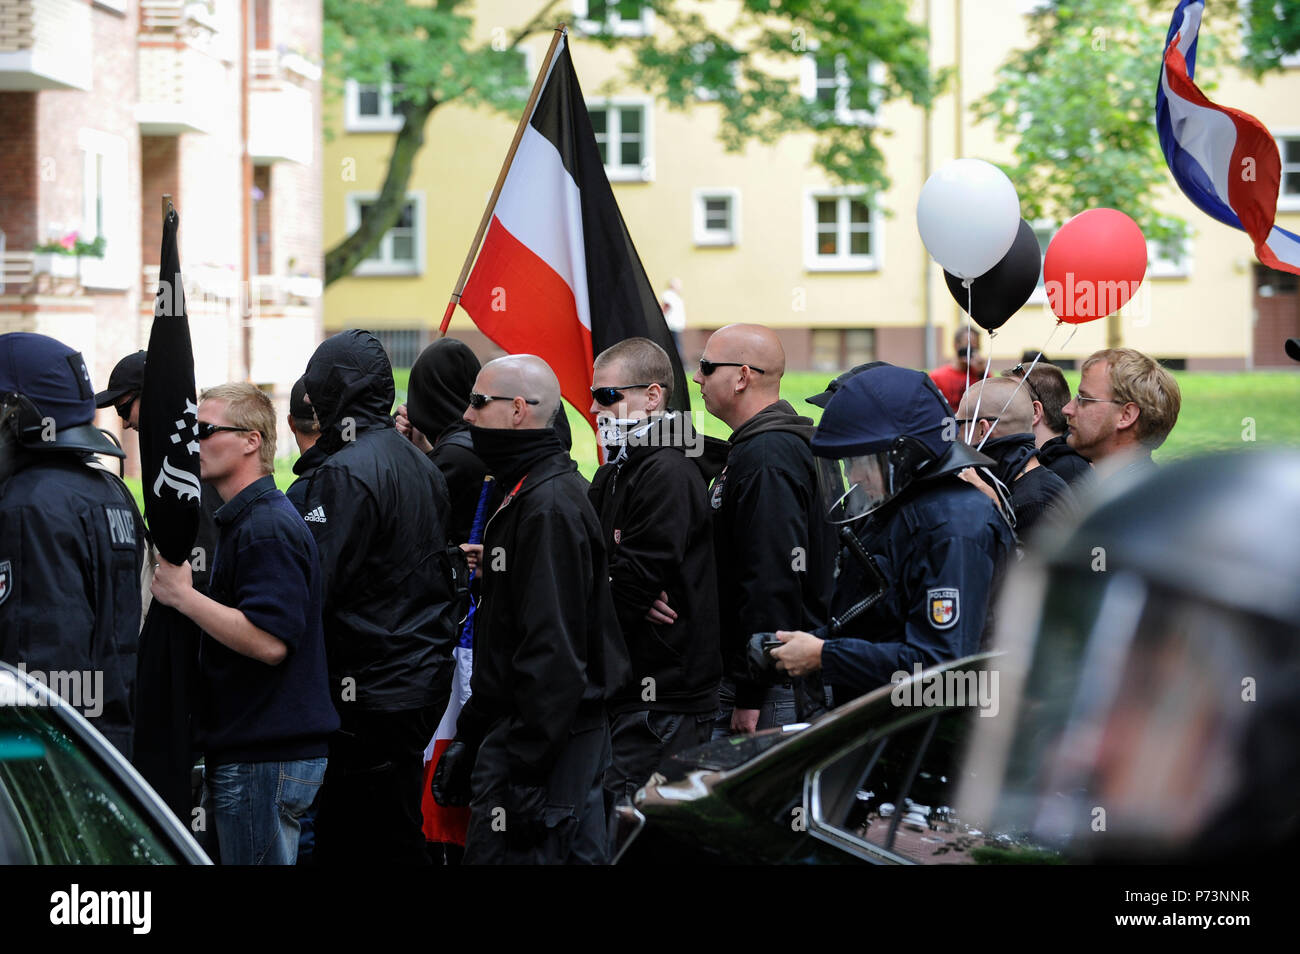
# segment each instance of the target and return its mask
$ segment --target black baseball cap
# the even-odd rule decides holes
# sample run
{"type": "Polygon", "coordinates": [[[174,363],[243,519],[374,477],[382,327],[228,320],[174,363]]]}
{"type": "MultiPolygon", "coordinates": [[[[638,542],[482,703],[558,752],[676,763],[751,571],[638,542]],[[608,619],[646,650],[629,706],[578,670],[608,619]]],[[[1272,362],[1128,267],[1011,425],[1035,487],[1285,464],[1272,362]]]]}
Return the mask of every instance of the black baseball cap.
{"type": "Polygon", "coordinates": [[[313,406],[305,400],[306,394],[305,375],[294,383],[291,390],[289,410],[292,417],[299,420],[312,420],[316,418],[313,406]]]}
{"type": "Polygon", "coordinates": [[[855,367],[850,370],[839,375],[829,383],[824,391],[816,395],[806,398],[806,402],[820,407],[825,408],[835,393],[850,379],[861,372],[888,363],[881,361],[873,361],[855,367]]]}
{"type": "Polygon", "coordinates": [[[1300,338],[1288,338],[1285,344],[1285,348],[1287,355],[1296,361],[1300,362],[1300,338]]]}
{"type": "Polygon", "coordinates": [[[110,375],[107,389],[96,394],[94,399],[96,407],[103,408],[113,405],[124,396],[128,394],[141,392],[143,387],[146,351],[142,350],[122,358],[115,366],[110,375]]]}

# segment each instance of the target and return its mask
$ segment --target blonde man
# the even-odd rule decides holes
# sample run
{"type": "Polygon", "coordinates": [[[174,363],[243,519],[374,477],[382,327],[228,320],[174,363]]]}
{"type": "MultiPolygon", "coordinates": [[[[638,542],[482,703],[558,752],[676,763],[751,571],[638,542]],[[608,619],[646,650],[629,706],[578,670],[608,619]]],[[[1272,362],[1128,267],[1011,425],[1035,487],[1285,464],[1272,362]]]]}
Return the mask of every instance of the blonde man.
{"type": "Polygon", "coordinates": [[[1078,392],[1062,410],[1068,424],[1068,444],[1092,463],[1099,476],[1109,476],[1124,471],[1144,472],[1153,468],[1151,453],[1163,443],[1176,423],[1181,403],[1180,390],[1173,376],[1153,359],[1133,349],[1106,349],[1093,354],[1084,362],[1078,392]]]}
{"type": "Polygon", "coordinates": [[[215,515],[219,537],[207,596],[193,589],[189,564],[172,565],[160,558],[152,586],[154,598],[191,618],[203,632],[199,661],[204,703],[199,718],[199,742],[205,754],[205,777],[221,861],[225,864],[295,864],[301,815],[310,807],[325,772],[329,736],[340,724],[329,695],[321,612],[321,577],[317,549],[309,529],[273,480],[276,415],[267,395],[249,383],[228,383],[203,392],[197,414],[201,480],[213,486],[224,502],[215,515]]]}

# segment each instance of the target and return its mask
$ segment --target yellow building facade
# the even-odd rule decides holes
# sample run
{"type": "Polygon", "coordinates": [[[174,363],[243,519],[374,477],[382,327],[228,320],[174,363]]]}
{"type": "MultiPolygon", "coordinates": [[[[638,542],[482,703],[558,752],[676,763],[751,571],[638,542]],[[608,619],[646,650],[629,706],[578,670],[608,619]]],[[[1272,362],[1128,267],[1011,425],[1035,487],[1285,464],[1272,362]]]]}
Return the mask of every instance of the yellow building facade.
{"type": "MultiPolygon", "coordinates": [[[[1010,167],[1012,143],[998,140],[991,123],[975,123],[969,105],[989,91],[1008,52],[1028,44],[1026,25],[1033,0],[916,0],[914,17],[929,24],[932,68],[952,68],[955,79],[928,113],[902,101],[887,104],[873,116],[854,109],[851,80],[810,54],[791,76],[808,96],[821,96],[849,121],[876,121],[891,187],[874,197],[835,183],[811,161],[812,138],[801,134],[727,154],[718,139],[718,108],[705,102],[685,112],[670,110],[622,78],[626,51],[606,49],[583,35],[588,3],[576,0],[568,13],[573,61],[605,147],[615,194],[651,281],[658,290],[679,279],[688,324],[683,349],[693,359],[711,330],[734,321],[753,321],[781,330],[791,367],[835,371],[874,358],[914,366],[939,363],[951,353],[950,335],[964,319],[916,232],[915,203],[929,174],[954,157],[979,157],[1010,167]]],[[[433,337],[514,132],[517,118],[450,104],[433,111],[408,189],[408,213],[364,266],[325,290],[325,330],[364,326],[381,334],[400,367],[433,337]]],[[[1121,314],[1122,343],[1192,370],[1286,366],[1281,341],[1300,332],[1300,298],[1292,278],[1259,270],[1248,237],[1207,217],[1176,191],[1171,179],[1161,205],[1190,222],[1194,235],[1181,262],[1153,258],[1138,296],[1121,314]]],[[[345,236],[382,182],[396,129],[386,89],[348,84],[343,99],[329,106],[337,136],[324,147],[324,238],[327,249],[345,236]]],[[[1278,225],[1300,233],[1300,69],[1300,61],[1258,83],[1233,69],[1219,70],[1213,100],[1254,114],[1278,137],[1284,164],[1278,225]]],[[[1022,351],[1043,348],[1052,359],[1077,360],[1105,345],[1106,321],[1083,325],[1057,328],[1041,291],[983,347],[998,367],[1016,362],[1022,351]]],[[[535,3],[481,0],[475,27],[483,42],[530,19],[535,3]]],[[[612,26],[631,33],[657,29],[653,15],[619,2],[612,26]]],[[[491,349],[459,310],[450,331],[486,353],[491,349]]],[[[696,7],[719,26],[732,22],[735,4],[721,0],[696,7]]],[[[551,37],[546,33],[524,41],[532,68],[541,62],[551,37]]],[[[1151,63],[1152,107],[1158,66],[1151,63]]]]}

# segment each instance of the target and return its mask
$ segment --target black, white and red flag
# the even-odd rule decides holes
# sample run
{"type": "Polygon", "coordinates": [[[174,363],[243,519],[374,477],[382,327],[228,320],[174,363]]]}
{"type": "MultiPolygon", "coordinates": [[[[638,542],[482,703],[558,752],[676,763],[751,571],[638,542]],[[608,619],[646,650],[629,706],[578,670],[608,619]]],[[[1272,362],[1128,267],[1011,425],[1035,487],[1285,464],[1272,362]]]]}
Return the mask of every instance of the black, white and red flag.
{"type": "Polygon", "coordinates": [[[668,352],[675,375],[670,407],[689,412],[687,381],[655,292],[636,251],[613,194],[570,55],[566,36],[562,32],[544,68],[542,83],[493,207],[489,227],[459,302],[481,331],[509,353],[532,353],[546,360],[558,377],[564,398],[585,415],[590,405],[593,356],[625,338],[639,336],[652,339],[668,352]]]}

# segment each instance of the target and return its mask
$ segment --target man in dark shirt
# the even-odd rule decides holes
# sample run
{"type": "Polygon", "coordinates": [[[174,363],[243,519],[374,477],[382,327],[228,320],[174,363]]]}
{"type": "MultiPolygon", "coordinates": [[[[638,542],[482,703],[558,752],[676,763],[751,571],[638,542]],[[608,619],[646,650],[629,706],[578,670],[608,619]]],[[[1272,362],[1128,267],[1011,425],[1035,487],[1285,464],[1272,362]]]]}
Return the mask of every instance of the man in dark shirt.
{"type": "Polygon", "coordinates": [[[1002,372],[1004,377],[1020,380],[1029,374],[1023,388],[1028,392],[1033,408],[1032,429],[1039,452],[1038,459],[1041,464],[1054,472],[1068,484],[1091,472],[1090,462],[1067,443],[1065,434],[1067,423],[1062,410],[1072,397],[1065,377],[1058,367],[1040,360],[1030,368],[1032,355],[1028,361],[1002,372]]]}
{"type": "Polygon", "coordinates": [[[714,549],[707,484],[701,469],[703,442],[684,414],[665,411],[674,384],[669,354],[648,338],[632,337],[616,344],[594,359],[591,411],[595,414],[608,459],[594,477],[589,497],[599,516],[609,559],[610,588],[633,668],[633,682],[613,704],[612,763],[604,784],[614,800],[631,799],[666,757],[709,740],[716,711],[721,668],[714,549]]]}
{"type": "Polygon", "coordinates": [[[997,462],[991,473],[1008,489],[1015,515],[1017,534],[1023,542],[1041,518],[1049,514],[1062,517],[1073,510],[1074,498],[1066,482],[1038,461],[1032,428],[1033,406],[1027,390],[1009,378],[994,378],[971,386],[961,399],[957,420],[960,435],[969,444],[997,462]]]}
{"type": "Polygon", "coordinates": [[[736,324],[719,329],[709,340],[695,377],[708,412],[732,428],[726,467],[713,483],[710,501],[713,509],[724,676],[720,689],[714,736],[767,728],[814,716],[826,703],[819,673],[801,685],[761,685],[750,678],[745,649],[752,634],[792,628],[815,629],[826,621],[836,544],[824,519],[815,464],[809,443],[815,429],[811,419],[799,415],[778,393],[786,355],[774,332],[758,325],[736,324]],[[815,707],[800,714],[796,697],[811,701],[815,707]]]}
{"type": "Polygon", "coordinates": [[[292,467],[296,478],[284,493],[298,512],[304,516],[307,491],[311,477],[327,456],[317,445],[320,434],[320,426],[306,393],[305,377],[300,377],[292,387],[287,422],[301,455],[292,467]]]}
{"type": "Polygon", "coordinates": [[[275,414],[268,396],[249,383],[233,383],[204,391],[198,412],[201,479],[213,485],[225,503],[215,515],[220,534],[207,597],[193,589],[189,564],[173,565],[160,558],[152,586],[154,598],[191,618],[205,632],[200,651],[202,698],[199,717],[199,734],[221,861],[226,864],[293,864],[296,859],[300,817],[309,807],[324,776],[329,735],[340,725],[329,695],[321,614],[321,577],[316,546],[306,525],[274,484],[275,414]]]}

